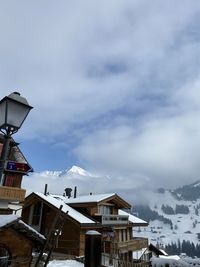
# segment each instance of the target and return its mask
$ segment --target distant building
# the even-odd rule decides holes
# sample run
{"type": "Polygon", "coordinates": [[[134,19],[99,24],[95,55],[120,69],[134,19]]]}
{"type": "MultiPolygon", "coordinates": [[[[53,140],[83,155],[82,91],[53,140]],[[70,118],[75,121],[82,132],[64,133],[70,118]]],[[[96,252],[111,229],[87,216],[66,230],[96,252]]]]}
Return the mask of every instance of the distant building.
{"type": "Polygon", "coordinates": [[[114,256],[121,260],[132,262],[133,258],[133,251],[143,248],[148,246],[148,239],[133,237],[133,233],[132,228],[135,226],[147,226],[148,223],[122,210],[131,208],[130,204],[116,194],[102,194],[82,196],[71,198],[65,196],[55,195],[46,195],[42,193],[31,193],[25,200],[22,215],[24,221],[36,229],[42,234],[47,235],[52,224],[53,219],[60,206],[63,205],[62,211],[66,220],[61,235],[57,237],[56,251],[77,256],[84,256],[85,235],[86,231],[93,229],[99,231],[102,235],[102,244],[103,242],[102,252],[106,265],[112,264],[114,256]]]}

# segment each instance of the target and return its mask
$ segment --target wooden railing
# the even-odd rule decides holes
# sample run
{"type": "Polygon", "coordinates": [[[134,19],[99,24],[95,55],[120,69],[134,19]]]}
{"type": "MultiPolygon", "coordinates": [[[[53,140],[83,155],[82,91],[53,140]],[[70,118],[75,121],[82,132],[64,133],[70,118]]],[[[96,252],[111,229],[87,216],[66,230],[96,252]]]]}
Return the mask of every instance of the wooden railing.
{"type": "Polygon", "coordinates": [[[121,260],[119,260],[117,265],[115,266],[120,267],[149,267],[151,266],[150,262],[144,262],[146,261],[142,262],[136,262],[132,261],[134,262],[129,262],[121,260]]]}
{"type": "Polygon", "coordinates": [[[151,265],[149,260],[145,261],[143,261],[137,260],[137,261],[129,259],[130,260],[123,260],[119,258],[119,255],[115,254],[108,254],[102,253],[102,266],[109,267],[109,266],[118,267],[150,267],[151,265]]]}
{"type": "Polygon", "coordinates": [[[17,201],[24,201],[25,197],[25,194],[26,190],[19,188],[14,187],[0,186],[0,200],[17,201]]]}
{"type": "Polygon", "coordinates": [[[125,215],[114,215],[110,214],[112,215],[99,215],[95,216],[96,219],[100,222],[101,222],[102,225],[118,225],[116,224],[123,225],[128,225],[129,223],[129,219],[128,221],[129,216],[125,215]]]}
{"type": "Polygon", "coordinates": [[[139,250],[143,248],[148,247],[148,239],[146,238],[140,238],[136,237],[129,240],[120,242],[117,243],[117,245],[118,249],[124,252],[129,251],[134,251],[139,250]]]}

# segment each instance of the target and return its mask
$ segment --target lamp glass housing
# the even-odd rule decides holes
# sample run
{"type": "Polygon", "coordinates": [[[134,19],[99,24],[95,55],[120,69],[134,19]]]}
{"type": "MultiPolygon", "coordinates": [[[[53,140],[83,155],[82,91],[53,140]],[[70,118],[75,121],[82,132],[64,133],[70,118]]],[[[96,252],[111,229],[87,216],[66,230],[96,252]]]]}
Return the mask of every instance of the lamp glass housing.
{"type": "Polygon", "coordinates": [[[20,97],[20,95],[16,95],[16,93],[13,93],[8,96],[4,97],[0,102],[0,129],[7,129],[9,128],[12,132],[16,131],[20,128],[27,116],[29,112],[32,108],[33,107],[29,106],[27,101],[24,101],[24,98],[20,97]]]}
{"type": "Polygon", "coordinates": [[[4,124],[5,126],[6,116],[6,103],[7,102],[3,101],[1,102],[0,103],[0,128],[3,128],[4,124]]]}

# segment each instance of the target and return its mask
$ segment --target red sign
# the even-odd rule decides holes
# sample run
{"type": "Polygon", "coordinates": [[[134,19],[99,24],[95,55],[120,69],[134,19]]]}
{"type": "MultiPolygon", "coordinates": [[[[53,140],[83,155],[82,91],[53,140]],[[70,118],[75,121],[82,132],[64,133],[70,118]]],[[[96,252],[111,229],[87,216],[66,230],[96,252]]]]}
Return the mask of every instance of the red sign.
{"type": "Polygon", "coordinates": [[[17,172],[26,173],[26,174],[31,171],[32,171],[32,169],[30,165],[26,163],[21,163],[10,161],[8,161],[6,165],[6,169],[4,170],[12,172],[17,172]]]}

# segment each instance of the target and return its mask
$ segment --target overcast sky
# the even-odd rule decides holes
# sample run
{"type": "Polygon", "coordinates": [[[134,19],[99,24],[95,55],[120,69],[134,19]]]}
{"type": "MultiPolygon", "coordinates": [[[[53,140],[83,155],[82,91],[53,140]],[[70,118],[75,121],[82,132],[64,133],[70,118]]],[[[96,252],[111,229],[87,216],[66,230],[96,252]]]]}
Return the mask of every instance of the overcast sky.
{"type": "Polygon", "coordinates": [[[68,1],[64,0],[55,1],[47,0],[33,1],[0,1],[0,98],[14,91],[19,91],[34,107],[15,139],[21,143],[20,147],[36,172],[48,169],[52,170],[65,169],[75,164],[92,171],[119,177],[126,177],[128,189],[139,183],[170,187],[200,179],[200,2],[192,0],[163,1],[135,0],[68,1]]]}

